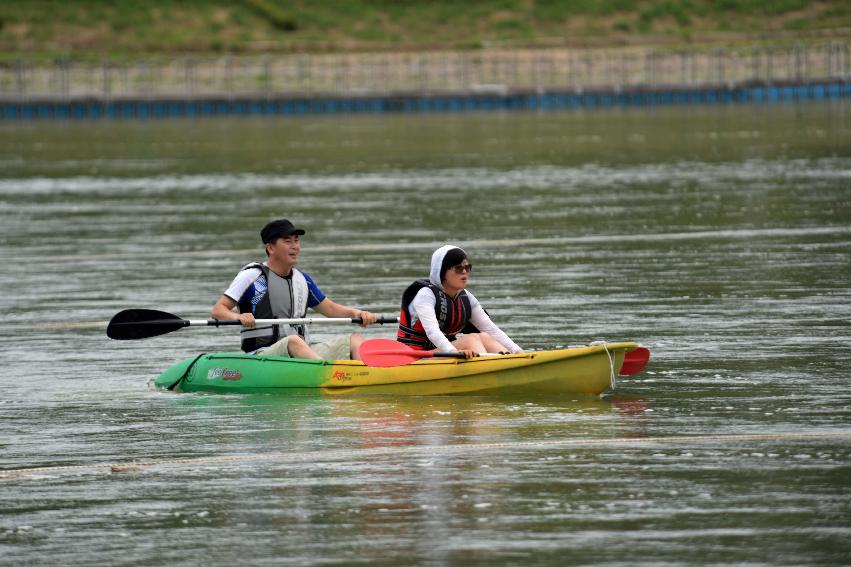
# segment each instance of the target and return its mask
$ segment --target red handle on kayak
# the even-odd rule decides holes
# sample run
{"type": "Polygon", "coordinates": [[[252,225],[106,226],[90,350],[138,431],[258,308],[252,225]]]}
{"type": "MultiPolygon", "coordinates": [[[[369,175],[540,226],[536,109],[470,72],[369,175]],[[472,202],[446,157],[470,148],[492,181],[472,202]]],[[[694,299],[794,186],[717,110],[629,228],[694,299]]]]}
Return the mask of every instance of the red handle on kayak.
{"type": "Polygon", "coordinates": [[[636,374],[644,369],[650,357],[650,350],[644,347],[638,347],[629,351],[625,355],[624,362],[619,372],[619,376],[636,374]]]}

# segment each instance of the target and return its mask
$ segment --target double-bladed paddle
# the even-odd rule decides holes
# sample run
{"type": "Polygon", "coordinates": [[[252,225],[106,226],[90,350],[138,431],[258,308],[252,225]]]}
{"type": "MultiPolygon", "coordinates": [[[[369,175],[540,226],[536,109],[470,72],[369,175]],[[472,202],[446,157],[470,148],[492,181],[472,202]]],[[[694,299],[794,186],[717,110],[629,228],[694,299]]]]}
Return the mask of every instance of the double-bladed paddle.
{"type": "Polygon", "coordinates": [[[365,341],[361,344],[359,351],[360,358],[367,366],[376,367],[388,367],[403,366],[424,358],[438,357],[449,358],[464,358],[464,354],[459,352],[446,353],[421,350],[417,350],[395,340],[378,338],[365,341]]]}
{"type": "MultiPolygon", "coordinates": [[[[444,353],[440,352],[417,350],[394,340],[377,338],[365,341],[360,347],[359,352],[361,360],[368,366],[375,367],[388,367],[403,366],[421,359],[434,357],[449,358],[464,358],[464,354],[457,352],[444,353]]],[[[645,347],[638,347],[629,351],[625,355],[624,362],[618,375],[628,375],[640,372],[646,365],[651,352],[645,347]]]]}
{"type": "MultiPolygon", "coordinates": [[[[107,337],[118,340],[132,340],[141,339],[163,335],[190,326],[230,326],[242,324],[237,320],[187,320],[166,312],[147,309],[128,309],[120,312],[113,317],[107,327],[107,337]]],[[[267,324],[289,324],[296,325],[346,323],[351,324],[362,324],[361,318],[320,318],[262,319],[255,320],[258,325],[267,324]]],[[[380,324],[399,322],[397,317],[380,317],[376,322],[380,324]]]]}

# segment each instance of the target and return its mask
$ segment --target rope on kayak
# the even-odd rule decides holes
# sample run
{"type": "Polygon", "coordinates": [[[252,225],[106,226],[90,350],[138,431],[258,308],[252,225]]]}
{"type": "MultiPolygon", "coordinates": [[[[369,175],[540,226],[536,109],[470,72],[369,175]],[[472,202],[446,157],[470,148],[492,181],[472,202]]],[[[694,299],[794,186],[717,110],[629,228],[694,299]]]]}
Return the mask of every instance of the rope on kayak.
{"type": "Polygon", "coordinates": [[[616,374],[614,368],[614,361],[612,355],[609,350],[607,341],[596,341],[589,344],[589,346],[602,346],[607,356],[609,361],[610,371],[610,387],[613,391],[616,386],[616,374]]]}
{"type": "Polygon", "coordinates": [[[298,452],[275,452],[238,455],[226,455],[117,463],[99,463],[84,465],[55,466],[0,470],[0,481],[21,478],[44,479],[60,474],[74,474],[78,475],[102,473],[116,474],[141,472],[147,468],[165,466],[193,466],[229,463],[243,463],[264,461],[313,463],[320,460],[332,460],[346,458],[364,459],[382,455],[460,453],[501,449],[535,449],[572,446],[581,447],[620,445],[686,444],[700,442],[755,442],[814,439],[851,438],[851,430],[786,433],[676,436],[664,437],[630,437],[590,439],[571,438],[546,440],[442,445],[422,445],[402,446],[394,445],[356,449],[298,452]]]}
{"type": "Polygon", "coordinates": [[[610,387],[613,391],[616,386],[616,375],[614,369],[614,363],[612,355],[608,349],[606,344],[604,345],[604,349],[607,355],[609,361],[610,371],[610,387]]]}

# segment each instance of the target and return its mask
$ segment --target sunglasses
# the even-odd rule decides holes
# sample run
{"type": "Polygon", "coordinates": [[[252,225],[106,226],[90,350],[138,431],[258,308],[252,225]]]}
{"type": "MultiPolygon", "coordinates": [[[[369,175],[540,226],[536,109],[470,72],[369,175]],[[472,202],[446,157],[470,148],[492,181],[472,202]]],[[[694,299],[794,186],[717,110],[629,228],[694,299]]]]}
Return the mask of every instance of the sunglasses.
{"type": "Polygon", "coordinates": [[[457,265],[452,267],[453,271],[458,274],[463,274],[461,273],[467,272],[467,273],[471,272],[473,268],[473,264],[464,264],[460,265],[457,265]]]}

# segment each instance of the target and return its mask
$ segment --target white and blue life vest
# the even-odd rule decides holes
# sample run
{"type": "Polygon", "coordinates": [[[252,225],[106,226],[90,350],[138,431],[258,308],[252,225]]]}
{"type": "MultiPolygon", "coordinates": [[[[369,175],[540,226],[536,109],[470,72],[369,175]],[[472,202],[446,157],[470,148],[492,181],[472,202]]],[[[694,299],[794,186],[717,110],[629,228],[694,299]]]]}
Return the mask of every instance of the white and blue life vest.
{"type": "MultiPolygon", "coordinates": [[[[306,316],[308,304],[308,284],[304,275],[294,267],[290,276],[282,277],[278,275],[263,264],[255,263],[245,266],[243,270],[257,268],[261,272],[237,303],[240,313],[253,313],[256,319],[302,318],[306,316]]],[[[285,336],[296,335],[308,341],[306,325],[271,325],[267,324],[250,329],[244,327],[241,332],[241,349],[246,352],[252,352],[270,346],[285,336]]]]}

